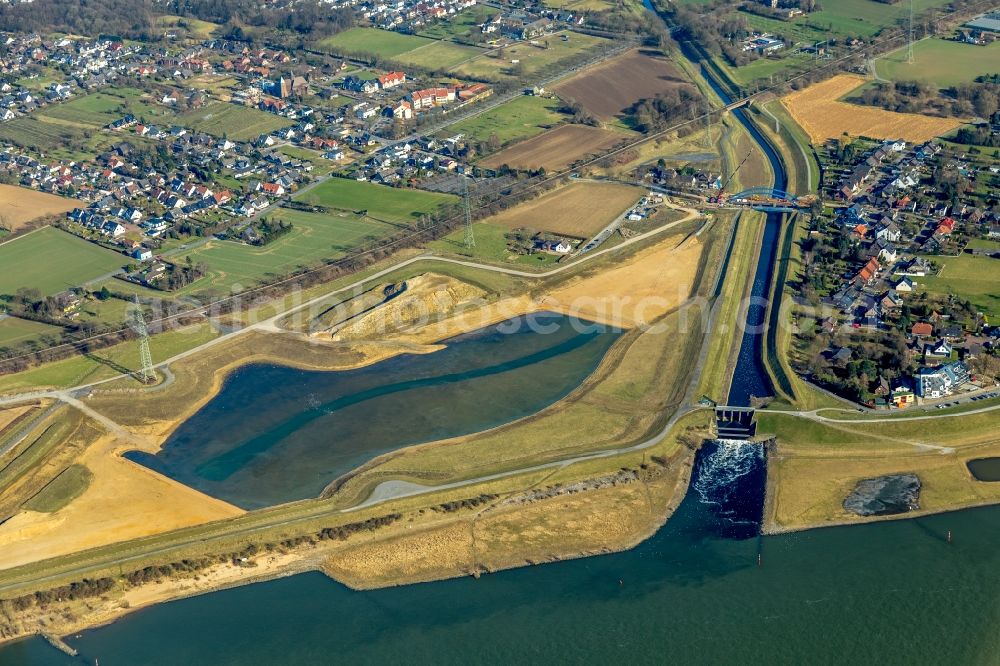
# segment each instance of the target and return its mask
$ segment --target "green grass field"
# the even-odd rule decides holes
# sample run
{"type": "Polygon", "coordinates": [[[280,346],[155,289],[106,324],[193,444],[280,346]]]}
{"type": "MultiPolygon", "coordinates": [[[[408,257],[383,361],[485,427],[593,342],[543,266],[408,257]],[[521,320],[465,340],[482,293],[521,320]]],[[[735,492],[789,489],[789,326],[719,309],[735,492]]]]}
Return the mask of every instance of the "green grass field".
{"type": "Polygon", "coordinates": [[[421,46],[432,43],[433,40],[421,37],[367,27],[356,27],[319,41],[317,47],[339,53],[370,53],[387,58],[393,58],[421,46]]]}
{"type": "Polygon", "coordinates": [[[745,85],[761,79],[766,79],[770,76],[786,69],[801,65],[807,65],[813,61],[810,57],[802,55],[791,55],[780,59],[760,58],[744,66],[734,68],[723,65],[736,82],[745,85]]]}
{"type": "Polygon", "coordinates": [[[0,124],[0,141],[8,142],[20,147],[46,153],[49,157],[79,159],[91,159],[105,147],[113,143],[114,138],[109,135],[101,135],[87,136],[87,128],[81,125],[53,119],[44,120],[40,117],[23,116],[0,124]]]}
{"type": "Polygon", "coordinates": [[[452,135],[459,133],[485,142],[494,132],[503,145],[532,137],[557,124],[565,117],[557,111],[561,103],[559,99],[529,96],[521,96],[481,114],[451,125],[443,134],[452,135]]]}
{"type": "Polygon", "coordinates": [[[394,57],[393,60],[402,64],[420,67],[432,70],[443,69],[453,67],[482,54],[482,49],[446,41],[437,41],[406,52],[394,57]]]}
{"type": "Polygon", "coordinates": [[[572,32],[564,32],[569,40],[563,42],[559,35],[548,36],[539,41],[538,46],[523,42],[504,48],[500,51],[482,55],[450,70],[457,76],[466,76],[488,80],[504,80],[512,77],[513,60],[519,60],[526,76],[530,75],[561,61],[586,54],[610,43],[608,39],[572,32]]]}
{"type": "Polygon", "coordinates": [[[972,82],[977,76],[1000,72],[1000,41],[995,41],[986,47],[937,38],[932,38],[917,42],[914,46],[914,64],[908,64],[906,49],[897,50],[876,61],[876,70],[881,77],[897,81],[908,81],[915,80],[930,83],[942,88],[972,82]]]}
{"type": "Polygon", "coordinates": [[[190,36],[199,39],[207,39],[211,38],[219,27],[218,24],[193,18],[167,15],[156,18],[156,27],[162,29],[179,28],[187,30],[190,36]]]}
{"type": "Polygon", "coordinates": [[[443,204],[457,199],[450,195],[403,188],[395,188],[343,178],[331,178],[302,195],[295,198],[307,203],[348,211],[367,210],[370,217],[389,222],[410,223],[423,214],[432,212],[443,204]]]}
{"type": "MultiPolygon", "coordinates": [[[[133,340],[93,352],[85,356],[77,356],[44,364],[20,373],[0,376],[0,394],[42,387],[68,387],[113,377],[119,374],[122,367],[132,371],[141,367],[138,340],[133,340]]],[[[152,336],[150,348],[154,364],[158,363],[217,337],[219,333],[209,324],[203,323],[152,336]]]]}
{"type": "Polygon", "coordinates": [[[476,5],[462,11],[446,20],[436,22],[417,33],[419,36],[437,39],[466,39],[476,27],[497,11],[493,7],[482,5],[476,5]]]}
{"type": "Polygon", "coordinates": [[[312,267],[323,260],[341,258],[365,241],[385,236],[393,231],[393,225],[364,218],[349,212],[336,212],[324,214],[285,209],[281,209],[267,217],[292,222],[293,231],[263,247],[255,247],[232,241],[213,241],[178,256],[189,257],[195,262],[205,262],[210,268],[209,275],[182,290],[182,294],[202,292],[207,289],[228,289],[237,284],[245,288],[286,275],[300,268],[312,267]]]}
{"type": "Polygon", "coordinates": [[[464,229],[460,229],[443,238],[428,244],[428,248],[442,253],[455,254],[480,260],[499,263],[514,263],[528,267],[551,267],[560,256],[546,253],[539,253],[531,255],[512,255],[507,249],[507,240],[505,235],[509,230],[494,224],[479,222],[472,225],[476,245],[472,248],[466,248],[464,241],[464,229]]]}
{"type": "Polygon", "coordinates": [[[26,341],[36,339],[46,335],[59,335],[62,330],[58,327],[38,322],[6,316],[8,317],[0,317],[0,348],[15,346],[26,341]]]}
{"type": "Polygon", "coordinates": [[[95,93],[74,99],[62,104],[52,105],[38,112],[39,117],[57,120],[94,128],[101,128],[128,113],[132,113],[138,118],[142,118],[151,123],[166,122],[165,118],[173,117],[173,113],[164,107],[155,105],[151,99],[143,99],[141,91],[129,87],[95,93]]]}
{"type": "Polygon", "coordinates": [[[972,303],[980,310],[989,314],[993,319],[1000,318],[1000,261],[989,257],[964,255],[957,257],[947,257],[935,256],[927,258],[938,263],[942,267],[938,275],[916,278],[920,288],[933,293],[946,294],[951,293],[972,303]]]}
{"type": "Polygon", "coordinates": [[[276,115],[255,109],[227,103],[218,103],[177,116],[175,123],[219,137],[226,136],[231,139],[244,141],[254,139],[261,135],[292,125],[291,121],[276,115]]]}
{"type": "MultiPolygon", "coordinates": [[[[900,2],[889,4],[868,0],[837,0],[821,4],[824,10],[813,13],[806,17],[809,23],[826,30],[844,35],[871,36],[883,28],[904,20],[909,16],[910,2],[900,2]]],[[[920,16],[929,9],[935,7],[942,7],[948,4],[948,0],[913,0],[913,8],[916,16],[920,16]]]]}
{"type": "Polygon", "coordinates": [[[50,227],[46,227],[0,245],[0,294],[14,294],[19,287],[31,287],[39,289],[45,295],[55,294],[118,269],[127,261],[125,257],[78,238],[66,232],[50,227]]]}
{"type": "Polygon", "coordinates": [[[86,490],[94,476],[87,467],[75,463],[64,470],[44,487],[33,497],[24,504],[25,508],[35,511],[52,513],[67,505],[86,490]]]}

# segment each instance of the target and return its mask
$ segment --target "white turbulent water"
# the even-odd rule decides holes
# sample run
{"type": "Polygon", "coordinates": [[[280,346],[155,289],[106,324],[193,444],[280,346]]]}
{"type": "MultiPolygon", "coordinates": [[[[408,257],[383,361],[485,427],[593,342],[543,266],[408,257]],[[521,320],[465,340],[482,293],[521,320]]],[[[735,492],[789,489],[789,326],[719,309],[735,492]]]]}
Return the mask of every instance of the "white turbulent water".
{"type": "Polygon", "coordinates": [[[725,497],[727,489],[738,479],[751,472],[757,462],[764,454],[763,445],[740,440],[719,439],[714,441],[718,448],[702,460],[697,479],[692,486],[705,504],[717,504],[720,496],[725,497]]]}

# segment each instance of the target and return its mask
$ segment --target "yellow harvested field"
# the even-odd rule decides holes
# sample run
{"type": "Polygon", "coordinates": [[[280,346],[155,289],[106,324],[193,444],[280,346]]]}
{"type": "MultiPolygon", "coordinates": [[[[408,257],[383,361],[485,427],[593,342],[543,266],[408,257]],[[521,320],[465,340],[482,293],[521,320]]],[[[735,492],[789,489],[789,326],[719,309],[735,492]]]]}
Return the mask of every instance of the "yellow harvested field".
{"type": "Polygon", "coordinates": [[[590,238],[637,202],[645,192],[642,188],[615,183],[599,182],[577,182],[548,193],[496,215],[486,221],[509,229],[526,228],[579,238],[590,238]]]}
{"type": "Polygon", "coordinates": [[[809,135],[814,144],[820,144],[829,139],[838,137],[846,133],[852,136],[865,136],[878,139],[899,139],[919,143],[950,132],[962,124],[961,120],[887,111],[876,107],[858,105],[839,101],[843,97],[864,83],[865,79],[859,76],[842,74],[782,97],[782,102],[794,118],[809,135]]]}
{"type": "Polygon", "coordinates": [[[590,320],[608,323],[625,328],[648,325],[663,315],[679,306],[690,297],[697,277],[703,246],[696,237],[683,238],[675,236],[641,252],[612,269],[599,272],[587,277],[576,278],[548,293],[541,301],[543,308],[590,320]]]}
{"type": "Polygon", "coordinates": [[[7,568],[103,545],[160,533],[179,528],[242,514],[243,510],[203,494],[120,456],[121,452],[135,446],[123,446],[114,435],[106,435],[86,450],[78,462],[91,470],[93,478],[86,491],[68,505],[52,513],[22,511],[0,526],[0,569],[7,568]]]}
{"type": "Polygon", "coordinates": [[[14,232],[29,222],[45,216],[62,214],[80,206],[78,201],[13,185],[0,184],[0,226],[14,232]]]}
{"type": "Polygon", "coordinates": [[[497,168],[505,164],[511,167],[523,169],[533,169],[544,168],[550,171],[563,169],[581,159],[599,154],[611,148],[624,139],[623,135],[617,132],[584,125],[563,125],[501,151],[482,161],[480,165],[487,168],[497,168]]]}

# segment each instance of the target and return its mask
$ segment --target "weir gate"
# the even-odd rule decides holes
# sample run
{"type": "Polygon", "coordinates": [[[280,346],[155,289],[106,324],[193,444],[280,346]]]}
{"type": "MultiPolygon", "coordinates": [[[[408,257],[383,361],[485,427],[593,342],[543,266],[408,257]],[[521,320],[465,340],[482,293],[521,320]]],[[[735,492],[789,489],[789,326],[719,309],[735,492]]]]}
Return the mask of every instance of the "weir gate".
{"type": "Polygon", "coordinates": [[[747,407],[723,406],[716,406],[715,410],[718,439],[746,440],[755,437],[757,424],[754,419],[755,409],[747,407]]]}

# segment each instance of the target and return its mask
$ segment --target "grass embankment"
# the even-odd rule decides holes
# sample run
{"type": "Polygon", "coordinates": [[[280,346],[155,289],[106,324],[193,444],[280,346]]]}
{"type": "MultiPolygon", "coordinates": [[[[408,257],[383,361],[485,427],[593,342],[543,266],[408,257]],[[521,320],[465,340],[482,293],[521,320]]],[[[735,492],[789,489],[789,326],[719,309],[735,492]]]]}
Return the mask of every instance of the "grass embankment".
{"type": "MultiPolygon", "coordinates": [[[[922,484],[919,514],[944,511],[981,504],[1000,502],[1000,485],[975,481],[966,467],[967,460],[1000,454],[1000,439],[996,434],[1000,421],[1000,412],[915,420],[898,419],[893,422],[864,422],[834,423],[820,422],[792,415],[758,412],[760,435],[776,435],[778,444],[770,456],[768,478],[768,504],[764,515],[768,531],[782,531],[845,523],[864,522],[879,518],[863,518],[844,511],[842,503],[859,480],[887,474],[916,473],[922,484]]],[[[909,517],[916,514],[908,513],[897,517],[909,517]]]]}
{"type": "MultiPolygon", "coordinates": [[[[113,378],[117,375],[136,371],[140,366],[139,346],[138,341],[132,340],[84,355],[43,364],[16,374],[0,376],[0,395],[44,388],[66,388],[113,378]]],[[[151,341],[151,351],[153,362],[158,363],[211,340],[218,336],[218,332],[210,325],[205,323],[170,331],[154,336],[151,341]]]]}
{"type": "Polygon", "coordinates": [[[98,598],[85,598],[17,611],[4,601],[3,637],[7,639],[39,632],[69,633],[114,619],[149,604],[319,567],[349,584],[361,584],[359,577],[374,565],[383,569],[380,577],[367,581],[368,587],[455,576],[632,547],[662,524],[683,498],[694,455],[681,443],[701,438],[707,430],[708,412],[701,412],[648,452],[625,454],[404,499],[345,513],[331,509],[330,502],[310,501],[247,514],[232,519],[106,547],[0,572],[0,594],[5,599],[87,578],[109,577],[113,586],[98,598]],[[151,565],[163,565],[183,560],[201,565],[172,568],[171,574],[157,573],[145,584],[127,584],[124,575],[151,565]],[[362,521],[394,516],[389,527],[355,529],[362,521]],[[471,552],[464,537],[441,543],[439,536],[472,534],[474,529],[476,548],[471,552]],[[315,534],[324,529],[337,530],[343,527],[345,536],[316,540],[315,534]],[[231,554],[245,555],[248,561],[236,564],[231,554]]]}
{"type": "Polygon", "coordinates": [[[31,426],[24,439],[5,455],[0,473],[0,487],[4,488],[0,503],[0,523],[4,522],[17,512],[22,505],[34,497],[67,469],[103,432],[77,410],[62,406],[40,422],[31,426]]]}
{"type": "Polygon", "coordinates": [[[86,490],[93,476],[89,469],[83,465],[73,464],[64,470],[24,504],[24,508],[34,511],[52,513],[67,505],[86,490]]]}
{"type": "Polygon", "coordinates": [[[800,196],[817,193],[820,185],[821,171],[818,159],[807,135],[788,113],[778,99],[750,108],[755,112],[762,111],[756,117],[758,126],[774,144],[783,158],[788,181],[787,191],[800,196]],[[776,117],[778,121],[778,132],[774,131],[775,126],[774,121],[776,117]]]}
{"type": "Polygon", "coordinates": [[[706,357],[708,361],[702,371],[698,382],[695,398],[706,397],[718,403],[725,403],[742,336],[738,323],[744,308],[744,302],[752,285],[753,271],[759,249],[759,240],[763,231],[763,213],[745,212],[736,216],[732,223],[737,227],[733,230],[732,245],[727,258],[723,257],[725,273],[719,294],[713,302],[716,317],[706,357]]]}

